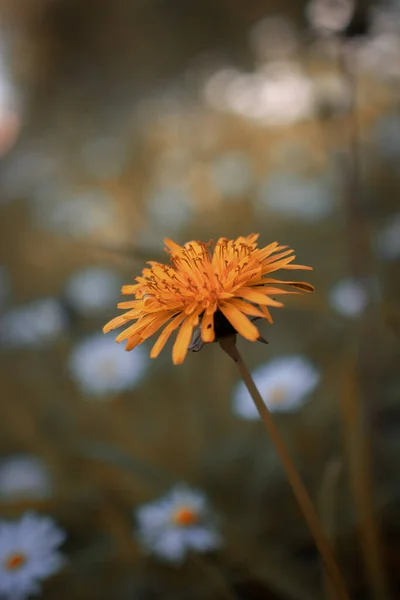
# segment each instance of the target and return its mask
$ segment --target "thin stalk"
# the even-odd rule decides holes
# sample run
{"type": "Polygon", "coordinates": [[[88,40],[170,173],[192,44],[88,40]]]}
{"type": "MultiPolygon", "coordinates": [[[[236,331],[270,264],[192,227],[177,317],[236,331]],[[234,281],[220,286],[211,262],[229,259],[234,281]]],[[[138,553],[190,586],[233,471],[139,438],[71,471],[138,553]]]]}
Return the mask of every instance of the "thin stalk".
{"type": "Polygon", "coordinates": [[[373,486],[371,478],[369,445],[365,433],[365,428],[362,417],[363,413],[360,400],[355,368],[349,376],[347,372],[341,395],[341,405],[345,443],[349,466],[351,487],[360,527],[360,539],[366,573],[375,600],[382,600],[388,597],[382,562],[380,533],[375,519],[373,497],[373,486]]]}
{"type": "MultiPolygon", "coordinates": [[[[368,291],[370,302],[364,322],[360,322],[360,338],[358,344],[359,370],[369,370],[361,376],[368,375],[370,366],[375,364],[374,347],[364,340],[370,340],[372,330],[379,327],[379,316],[372,281],[373,267],[363,197],[360,144],[360,131],[357,107],[357,75],[356,54],[342,41],[339,57],[339,67],[347,81],[351,92],[351,105],[349,109],[348,120],[349,129],[348,138],[350,159],[348,163],[345,181],[345,206],[347,218],[347,233],[350,265],[354,277],[362,279],[368,291]]],[[[346,401],[342,403],[342,411],[350,471],[351,484],[355,503],[360,521],[360,539],[366,575],[375,600],[382,600],[388,597],[384,570],[379,525],[374,513],[373,498],[373,483],[371,475],[371,460],[367,426],[370,408],[367,402],[362,405],[359,391],[356,384],[358,374],[354,371],[352,380],[353,388],[346,396],[346,401]]],[[[370,389],[365,388],[364,395],[367,400],[370,393],[370,389]]]]}
{"type": "Polygon", "coordinates": [[[338,567],[328,542],[321,526],[318,516],[307,491],[299,475],[276,425],[257,388],[250,373],[235,345],[229,353],[236,363],[240,374],[254,402],[259,414],[285,470],[290,485],[319,551],[327,573],[331,580],[336,593],[336,598],[342,600],[350,600],[343,577],[338,567]]]}
{"type": "MultiPolygon", "coordinates": [[[[318,501],[319,512],[324,531],[332,549],[335,553],[335,529],[336,495],[335,493],[342,469],[341,460],[337,458],[330,461],[327,465],[322,478],[318,501]]],[[[331,581],[326,575],[326,571],[324,571],[324,584],[325,594],[328,600],[334,600],[335,596],[331,581]]]]}

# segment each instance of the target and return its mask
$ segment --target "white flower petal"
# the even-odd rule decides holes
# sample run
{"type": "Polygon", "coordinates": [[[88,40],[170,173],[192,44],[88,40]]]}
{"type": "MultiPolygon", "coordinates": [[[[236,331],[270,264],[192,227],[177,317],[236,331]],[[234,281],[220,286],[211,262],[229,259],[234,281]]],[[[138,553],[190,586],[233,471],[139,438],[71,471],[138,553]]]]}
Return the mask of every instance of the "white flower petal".
{"type": "Polygon", "coordinates": [[[84,340],[73,349],[69,361],[69,367],[72,378],[78,383],[84,393],[90,396],[101,398],[113,393],[117,393],[134,388],[141,380],[148,364],[148,358],[143,348],[138,347],[128,353],[112,337],[101,334],[96,334],[84,340]]]}
{"type": "Polygon", "coordinates": [[[6,459],[0,460],[0,499],[14,501],[18,499],[22,499],[41,500],[50,497],[52,490],[52,485],[49,472],[44,462],[35,456],[25,455],[15,455],[6,459]]]}
{"type": "Polygon", "coordinates": [[[217,530],[207,502],[206,495],[200,490],[193,489],[181,482],[175,486],[164,496],[153,502],[143,505],[136,510],[136,519],[137,525],[136,534],[139,542],[145,551],[153,554],[164,560],[178,563],[182,561],[189,550],[204,552],[219,548],[222,544],[222,539],[217,530]],[[188,523],[180,525],[174,517],[180,508],[194,513],[196,518],[193,524],[188,523]]]}
{"type": "Polygon", "coordinates": [[[118,273],[108,268],[96,267],[88,267],[77,271],[71,275],[67,281],[65,291],[65,295],[71,306],[81,314],[90,316],[98,314],[105,310],[114,306],[118,301],[122,280],[118,273]]]}
{"type": "Polygon", "coordinates": [[[31,594],[39,593],[41,588],[41,581],[57,572],[61,567],[64,561],[62,555],[58,552],[58,548],[65,538],[65,533],[48,517],[42,517],[26,512],[18,522],[0,521],[0,597],[14,600],[27,598],[31,594]],[[12,554],[21,555],[24,559],[20,566],[12,569],[7,569],[7,561],[12,554]]]}
{"type": "Polygon", "coordinates": [[[351,278],[347,278],[337,283],[329,292],[329,301],[330,305],[335,311],[344,316],[349,318],[356,317],[362,314],[367,306],[368,302],[368,296],[365,287],[359,282],[351,278]]]}
{"type": "MultiPolygon", "coordinates": [[[[306,358],[301,356],[289,356],[274,359],[254,371],[253,378],[267,406],[271,412],[290,412],[295,410],[303,404],[309,394],[313,392],[320,380],[320,374],[316,367],[306,358]]],[[[233,394],[233,411],[237,416],[249,420],[258,420],[259,416],[254,404],[243,382],[238,382],[233,394]]]]}
{"type": "Polygon", "coordinates": [[[67,323],[66,315],[61,306],[54,298],[46,298],[33,301],[26,305],[19,306],[8,311],[0,320],[0,342],[5,346],[11,348],[17,348],[41,345],[46,345],[53,341],[66,329],[67,323]]]}

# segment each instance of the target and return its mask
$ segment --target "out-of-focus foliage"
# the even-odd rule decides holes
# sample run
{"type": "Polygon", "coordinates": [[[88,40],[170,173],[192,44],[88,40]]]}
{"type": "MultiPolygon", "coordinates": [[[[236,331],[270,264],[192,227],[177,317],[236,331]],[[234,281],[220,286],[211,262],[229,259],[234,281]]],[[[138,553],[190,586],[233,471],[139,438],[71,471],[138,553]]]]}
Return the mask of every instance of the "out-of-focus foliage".
{"type": "Polygon", "coordinates": [[[381,529],[385,574],[393,589],[399,586],[400,528],[397,508],[400,500],[399,445],[400,414],[398,272],[400,253],[398,164],[400,157],[400,7],[398,2],[231,0],[134,0],[44,0],[25,2],[1,2],[0,41],[0,344],[0,519],[20,519],[28,509],[51,516],[66,532],[64,568],[43,586],[43,598],[76,599],[268,598],[302,600],[322,598],[320,561],[269,439],[241,389],[234,363],[214,343],[173,368],[169,349],[152,362],[148,343],[128,354],[100,329],[115,314],[121,283],[130,284],[148,260],[166,260],[162,253],[164,236],[182,242],[259,233],[262,246],[275,240],[296,248],[299,263],[313,265],[314,295],[287,301],[285,311],[273,310],[275,324],[261,326],[270,345],[239,343],[313,499],[332,538],[353,597],[368,598],[369,576],[363,568],[358,536],[360,517],[352,497],[346,443],[352,439],[348,408],[360,404],[372,474],[371,499],[381,529]],[[183,482],[197,490],[212,525],[184,538],[169,527],[170,490],[183,482]],[[139,536],[141,506],[154,501],[156,524],[149,534],[173,531],[162,549],[214,548],[209,557],[190,553],[180,565],[167,565],[148,552],[165,542],[139,536]],[[211,530],[221,544],[205,544],[204,531],[211,530]]]}

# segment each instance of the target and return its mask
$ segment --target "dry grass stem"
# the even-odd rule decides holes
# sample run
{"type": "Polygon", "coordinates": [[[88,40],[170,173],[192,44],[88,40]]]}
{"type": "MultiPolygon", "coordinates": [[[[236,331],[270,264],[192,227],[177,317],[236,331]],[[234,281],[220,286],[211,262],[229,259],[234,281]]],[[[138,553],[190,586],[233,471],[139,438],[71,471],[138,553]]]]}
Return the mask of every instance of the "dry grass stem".
{"type": "Polygon", "coordinates": [[[350,600],[344,580],[332,552],[308,493],[300,477],[270,413],[263,400],[237,348],[235,348],[235,360],[240,374],[256,406],[262,421],[265,426],[276,451],[281,461],[297,501],[311,532],[335,591],[335,598],[342,600],[350,600]]]}

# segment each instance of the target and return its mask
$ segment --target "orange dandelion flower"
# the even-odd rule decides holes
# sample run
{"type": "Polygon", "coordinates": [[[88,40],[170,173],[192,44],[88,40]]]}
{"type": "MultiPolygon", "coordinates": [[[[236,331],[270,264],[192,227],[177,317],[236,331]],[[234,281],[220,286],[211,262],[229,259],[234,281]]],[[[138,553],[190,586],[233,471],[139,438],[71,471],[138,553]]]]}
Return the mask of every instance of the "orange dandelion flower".
{"type": "Polygon", "coordinates": [[[270,274],[280,270],[312,270],[311,267],[293,264],[295,257],[293,250],[274,242],[264,248],[257,248],[258,233],[232,240],[220,238],[216,244],[193,241],[181,246],[170,240],[165,240],[166,250],[170,255],[170,265],[151,261],[133,285],[122,286],[123,295],[134,295],[134,300],[118,304],[118,308],[127,309],[126,313],[111,320],[103,329],[104,333],[135,321],[116,337],[117,342],[127,340],[126,350],[131,350],[165,326],[153,347],[150,356],[155,359],[160,353],[173,331],[179,329],[172,351],[173,364],[183,363],[188,351],[194,329],[198,326],[202,342],[210,343],[229,333],[238,333],[250,341],[262,339],[253,319],[264,318],[272,324],[272,318],[268,307],[283,307],[282,303],[275,300],[271,296],[314,291],[312,285],[303,282],[287,281],[270,278],[270,274]],[[280,286],[287,286],[300,291],[290,291],[280,286]]]}

